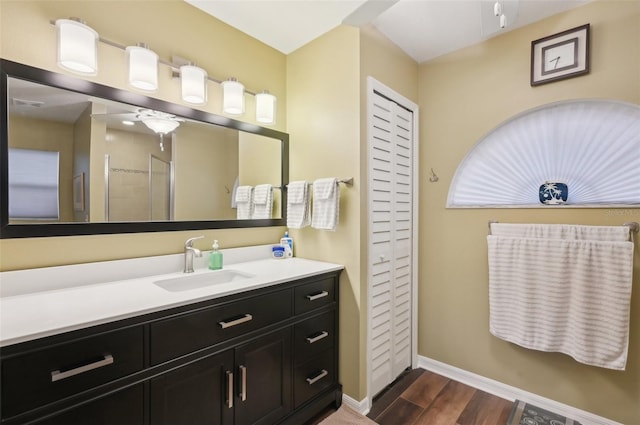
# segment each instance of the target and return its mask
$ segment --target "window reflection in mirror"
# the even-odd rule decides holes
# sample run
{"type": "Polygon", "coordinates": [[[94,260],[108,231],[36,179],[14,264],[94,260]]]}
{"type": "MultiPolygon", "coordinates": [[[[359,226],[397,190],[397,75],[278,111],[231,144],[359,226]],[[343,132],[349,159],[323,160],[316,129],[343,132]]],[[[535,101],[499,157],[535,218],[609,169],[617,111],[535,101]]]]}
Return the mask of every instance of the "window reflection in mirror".
{"type": "MultiPolygon", "coordinates": [[[[276,188],[273,192],[274,205],[272,218],[281,218],[282,141],[278,139],[161,113],[159,118],[171,120],[176,128],[166,132],[153,130],[142,121],[157,117],[153,111],[87,95],[10,77],[7,82],[8,92],[8,146],[11,151],[53,152],[57,154],[59,169],[57,187],[58,217],[35,212],[30,216],[11,213],[14,200],[18,194],[14,187],[18,177],[9,177],[9,224],[42,223],[185,221],[236,220],[237,212],[233,202],[234,190],[239,185],[271,184],[276,188]]],[[[30,165],[20,167],[27,181],[37,181],[40,168],[35,160],[30,165]]],[[[33,208],[38,208],[40,188],[32,187],[33,208]]]]}

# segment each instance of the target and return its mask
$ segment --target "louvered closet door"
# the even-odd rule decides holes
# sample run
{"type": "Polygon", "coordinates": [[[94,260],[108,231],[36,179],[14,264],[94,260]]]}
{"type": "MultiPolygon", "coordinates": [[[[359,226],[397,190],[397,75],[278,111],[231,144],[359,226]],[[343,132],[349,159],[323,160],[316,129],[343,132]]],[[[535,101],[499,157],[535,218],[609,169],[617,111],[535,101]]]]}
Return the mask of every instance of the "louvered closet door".
{"type": "Polygon", "coordinates": [[[412,189],[413,157],[412,153],[413,139],[413,113],[376,93],[371,115],[369,172],[370,226],[369,267],[370,271],[371,311],[371,387],[373,396],[388,385],[411,364],[412,246],[413,229],[412,224],[413,204],[412,189]]]}

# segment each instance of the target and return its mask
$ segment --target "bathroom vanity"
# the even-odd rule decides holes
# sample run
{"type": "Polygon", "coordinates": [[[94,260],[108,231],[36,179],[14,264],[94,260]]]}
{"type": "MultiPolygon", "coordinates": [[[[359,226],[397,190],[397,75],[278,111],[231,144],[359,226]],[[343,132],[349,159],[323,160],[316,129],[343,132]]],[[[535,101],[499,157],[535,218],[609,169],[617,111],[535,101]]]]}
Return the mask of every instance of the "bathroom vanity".
{"type": "Polygon", "coordinates": [[[301,424],[332,403],[340,404],[342,395],[338,377],[338,279],[342,266],[295,258],[286,260],[264,259],[234,264],[224,268],[234,272],[213,285],[203,284],[217,273],[201,269],[190,275],[179,273],[98,283],[2,297],[1,400],[1,424],[195,424],[301,424]],[[17,317],[21,308],[38,316],[36,321],[17,317]],[[182,290],[179,284],[165,285],[171,280],[186,284],[190,289],[182,290]],[[57,300],[69,299],[65,306],[56,305],[57,300]],[[7,324],[14,314],[14,324],[7,324]]]}

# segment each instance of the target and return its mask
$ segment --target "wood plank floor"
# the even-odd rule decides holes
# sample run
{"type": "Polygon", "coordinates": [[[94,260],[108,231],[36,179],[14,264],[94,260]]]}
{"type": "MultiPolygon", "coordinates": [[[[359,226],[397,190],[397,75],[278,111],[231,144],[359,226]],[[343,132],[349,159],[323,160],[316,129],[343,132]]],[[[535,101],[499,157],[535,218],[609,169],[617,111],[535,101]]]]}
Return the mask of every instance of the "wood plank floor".
{"type": "MultiPolygon", "coordinates": [[[[514,403],[423,369],[415,369],[406,373],[374,399],[371,410],[367,416],[381,425],[505,425],[514,403]]],[[[316,425],[336,409],[329,409],[306,425],[316,425]]]]}

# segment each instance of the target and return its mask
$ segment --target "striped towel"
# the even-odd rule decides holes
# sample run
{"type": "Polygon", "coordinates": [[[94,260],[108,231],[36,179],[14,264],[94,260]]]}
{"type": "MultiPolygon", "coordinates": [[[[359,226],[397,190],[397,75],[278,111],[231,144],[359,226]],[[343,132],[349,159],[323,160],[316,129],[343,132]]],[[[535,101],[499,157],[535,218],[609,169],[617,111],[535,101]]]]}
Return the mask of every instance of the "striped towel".
{"type": "Polygon", "coordinates": [[[290,182],[287,186],[287,227],[290,228],[299,229],[308,226],[311,222],[311,215],[309,185],[307,181],[296,181],[294,182],[290,182]]]}
{"type": "Polygon", "coordinates": [[[312,227],[318,229],[334,231],[337,227],[339,214],[339,195],[338,180],[335,178],[323,178],[314,181],[313,186],[313,198],[312,227]]]}
{"type": "Polygon", "coordinates": [[[248,219],[252,218],[253,198],[253,186],[238,186],[235,197],[236,204],[237,210],[237,219],[248,219]]]}
{"type": "MultiPolygon", "coordinates": [[[[488,235],[490,320],[490,331],[494,336],[530,349],[564,353],[585,364],[623,371],[626,365],[629,336],[629,319],[633,266],[633,243],[624,241],[612,241],[502,236],[497,226],[492,225],[492,235],[488,235]]],[[[589,239],[589,231],[584,229],[570,233],[589,239]]],[[[592,234],[602,234],[602,228],[591,230],[592,234]]],[[[617,229],[611,234],[614,240],[617,229]]]]}
{"type": "Polygon", "coordinates": [[[273,189],[271,184],[262,184],[257,186],[254,188],[253,201],[253,212],[252,219],[268,219],[272,218],[273,196],[273,189]]]}

